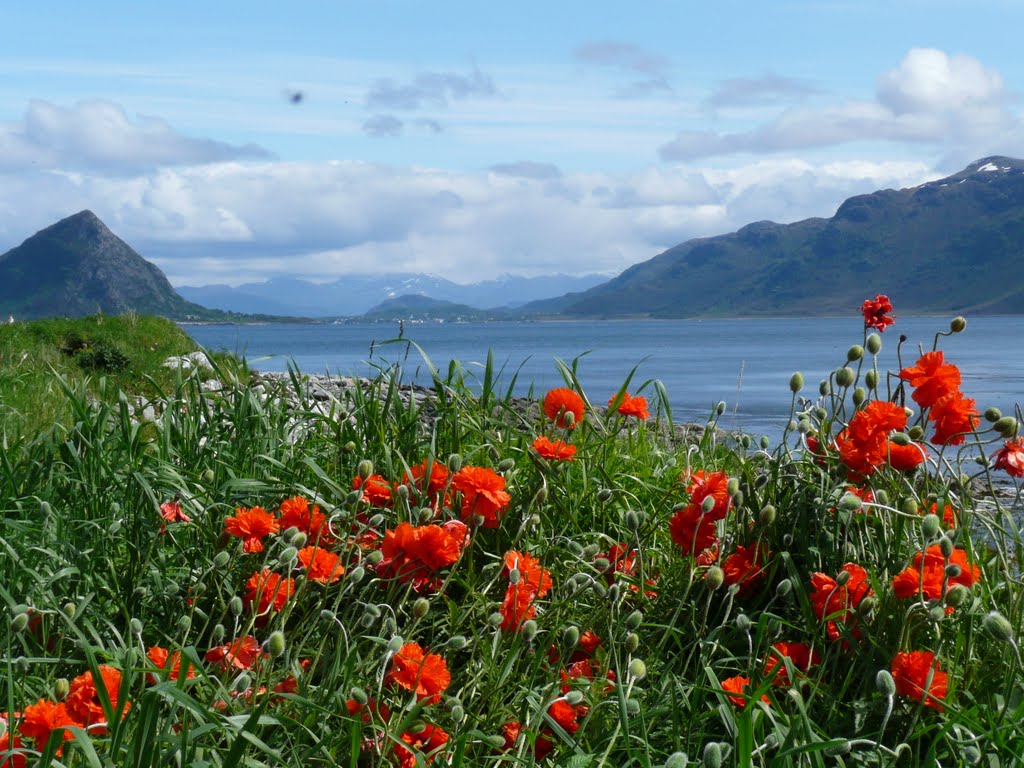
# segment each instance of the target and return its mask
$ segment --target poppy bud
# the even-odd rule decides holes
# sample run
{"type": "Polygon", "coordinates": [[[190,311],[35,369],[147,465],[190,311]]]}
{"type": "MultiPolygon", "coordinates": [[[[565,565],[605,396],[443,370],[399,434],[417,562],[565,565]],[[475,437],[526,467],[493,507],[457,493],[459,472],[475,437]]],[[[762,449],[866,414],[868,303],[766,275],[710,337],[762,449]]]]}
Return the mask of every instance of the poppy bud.
{"type": "Polygon", "coordinates": [[[242,672],[235,680],[232,686],[232,689],[235,694],[242,694],[250,689],[252,684],[251,677],[247,672],[242,672]]]}
{"type": "Polygon", "coordinates": [[[687,754],[682,752],[675,752],[668,758],[664,765],[664,768],[688,768],[689,762],[689,758],[687,754]]]}
{"type": "Polygon", "coordinates": [[[214,627],[211,634],[212,639],[216,642],[219,642],[224,639],[226,632],[225,628],[223,624],[218,623],[214,627]]]}
{"type": "Polygon", "coordinates": [[[946,577],[950,579],[954,579],[960,576],[962,572],[961,568],[958,564],[954,563],[950,563],[946,565],[944,570],[946,577]]]}
{"type": "Polygon", "coordinates": [[[466,715],[464,707],[460,704],[456,704],[451,709],[451,719],[457,724],[461,723],[465,719],[466,715]]]}
{"type": "Polygon", "coordinates": [[[191,619],[188,615],[184,615],[179,618],[177,625],[177,629],[183,633],[187,633],[191,627],[191,619]]]}
{"type": "Polygon", "coordinates": [[[988,635],[994,639],[1003,642],[1013,645],[1015,641],[1013,629],[1009,621],[1000,613],[996,611],[991,611],[983,618],[982,623],[983,628],[988,635]]]}
{"type": "Polygon", "coordinates": [[[621,595],[621,586],[617,583],[611,585],[608,589],[607,596],[609,602],[613,603],[617,603],[621,595]]]}
{"type": "Polygon", "coordinates": [[[645,663],[640,659],[633,659],[628,666],[629,675],[636,680],[641,680],[647,675],[647,669],[645,663]]]}
{"type": "Polygon", "coordinates": [[[907,497],[901,504],[901,511],[904,515],[911,516],[915,516],[919,514],[920,506],[917,500],[911,497],[907,497]]]}
{"type": "Polygon", "coordinates": [[[347,454],[351,454],[355,451],[357,447],[355,442],[350,440],[345,443],[342,447],[343,452],[347,454]]]}
{"type": "Polygon", "coordinates": [[[960,333],[966,329],[967,322],[965,318],[961,316],[957,316],[952,319],[950,323],[950,331],[953,333],[960,333]]]}
{"type": "Polygon", "coordinates": [[[536,492],[533,498],[532,504],[535,506],[540,506],[544,504],[548,498],[549,492],[547,485],[542,485],[536,492]]]}
{"type": "Polygon", "coordinates": [[[879,489],[874,492],[875,494],[875,500],[877,504],[884,505],[889,505],[889,500],[888,493],[883,489],[879,489]]]}
{"type": "Polygon", "coordinates": [[[896,691],[896,685],[890,671],[882,669],[876,674],[875,683],[876,689],[880,693],[888,697],[895,695],[896,691]]]}
{"type": "Polygon", "coordinates": [[[715,742],[710,742],[705,747],[703,754],[702,762],[703,768],[721,768],[723,758],[721,748],[719,744],[715,742]]]}
{"type": "Polygon", "coordinates": [[[788,579],[782,579],[778,584],[776,588],[776,593],[778,597],[783,598],[787,596],[792,591],[792,584],[791,580],[787,578],[788,579]]]}
{"type": "Polygon", "coordinates": [[[396,487],[395,492],[401,499],[406,500],[410,497],[410,490],[408,485],[404,484],[401,484],[396,487]]]}
{"type": "Polygon", "coordinates": [[[890,435],[890,441],[899,446],[907,446],[911,443],[909,436],[903,432],[895,432],[890,435]]]}
{"type": "Polygon", "coordinates": [[[27,613],[21,612],[14,616],[10,623],[10,628],[13,633],[21,633],[28,625],[29,621],[29,617],[27,613]]]}
{"type": "Polygon", "coordinates": [[[335,621],[337,617],[335,612],[328,609],[324,609],[320,611],[320,618],[325,621],[330,622],[335,621]]]}
{"type": "Polygon", "coordinates": [[[229,609],[232,614],[237,617],[243,612],[243,604],[241,598],[237,596],[233,596],[229,602],[229,609]]]}
{"type": "Polygon", "coordinates": [[[374,550],[366,554],[365,559],[368,564],[372,566],[380,563],[383,558],[383,552],[380,550],[374,550]]]}
{"type": "Polygon", "coordinates": [[[847,754],[852,751],[852,743],[846,739],[841,740],[824,749],[824,755],[834,757],[839,757],[847,754]]]}
{"type": "Polygon", "coordinates": [[[574,690],[566,693],[563,698],[566,702],[572,706],[575,706],[583,702],[584,694],[580,691],[574,690]]]}
{"type": "Polygon", "coordinates": [[[582,557],[584,552],[584,547],[575,541],[570,541],[568,545],[569,550],[577,557],[582,557]]]}
{"type": "Polygon", "coordinates": [[[837,585],[841,587],[846,585],[849,581],[851,577],[850,571],[844,570],[838,573],[835,579],[837,585]]]}
{"type": "Polygon", "coordinates": [[[908,435],[911,440],[915,441],[919,440],[923,437],[924,433],[923,427],[919,425],[915,425],[908,431],[908,435]]]}
{"type": "Polygon", "coordinates": [[[937,604],[930,607],[928,612],[930,620],[935,623],[941,622],[945,616],[945,607],[941,604],[937,604]]]}
{"type": "Polygon", "coordinates": [[[866,387],[870,390],[876,389],[878,384],[878,373],[873,369],[865,372],[864,380],[866,387]]]}
{"type": "Polygon", "coordinates": [[[791,392],[795,394],[802,390],[804,383],[804,378],[801,372],[794,372],[789,381],[789,388],[791,392]]]}
{"type": "Polygon", "coordinates": [[[108,528],[108,533],[111,535],[116,535],[120,530],[122,526],[122,522],[119,520],[114,520],[108,528]]]}
{"type": "Polygon", "coordinates": [[[288,565],[297,557],[297,550],[295,546],[289,546],[282,550],[279,560],[284,565],[288,565]]]}
{"type": "Polygon", "coordinates": [[[721,415],[725,413],[727,406],[725,401],[719,401],[716,407],[715,411],[716,415],[721,415]]]}
{"type": "MultiPolygon", "coordinates": [[[[726,488],[728,496],[734,496],[739,489],[740,485],[738,478],[729,478],[727,482],[727,488],[726,488]]],[[[711,498],[713,502],[713,497],[710,496],[705,499],[705,503],[707,500],[707,498],[711,498]]],[[[709,509],[704,511],[710,511],[709,509]]]]}
{"type": "Polygon", "coordinates": [[[743,491],[739,489],[733,496],[733,502],[736,506],[740,506],[743,504],[745,497],[743,491]]]}
{"type": "Polygon", "coordinates": [[[50,504],[43,500],[40,504],[40,508],[39,513],[41,520],[45,523],[52,513],[52,508],[50,504]]]}
{"type": "Polygon", "coordinates": [[[639,513],[634,510],[627,510],[624,517],[626,525],[631,531],[637,531],[641,526],[641,518],[639,513]]]}
{"type": "Polygon", "coordinates": [[[522,634],[525,640],[528,642],[532,641],[536,636],[539,630],[539,628],[536,621],[530,619],[523,622],[521,629],[522,634]]]}
{"type": "Polygon", "coordinates": [[[399,652],[405,643],[404,638],[400,635],[395,634],[389,641],[387,645],[387,650],[389,654],[394,654],[399,652]]]}
{"type": "Polygon", "coordinates": [[[447,640],[446,645],[454,650],[460,650],[465,648],[468,644],[468,642],[464,635],[454,635],[447,640]]]}
{"type": "Polygon", "coordinates": [[[922,532],[928,541],[934,538],[939,534],[941,525],[937,515],[929,513],[923,517],[921,523],[922,532]]]}
{"type": "Polygon", "coordinates": [[[291,546],[297,549],[301,549],[306,545],[308,538],[307,533],[300,531],[296,531],[290,540],[291,546]]]}
{"type": "Polygon", "coordinates": [[[604,572],[608,571],[611,566],[610,562],[607,558],[603,557],[594,558],[593,565],[596,570],[600,572],[604,572]]]}
{"type": "Polygon", "coordinates": [[[575,425],[575,413],[571,411],[565,411],[561,413],[561,423],[568,429],[572,429],[575,425]]]}
{"type": "Polygon", "coordinates": [[[791,420],[787,423],[786,430],[789,431],[794,431],[798,429],[798,424],[796,420],[791,420]]]}
{"type": "Polygon", "coordinates": [[[364,481],[373,474],[373,463],[368,459],[362,459],[357,466],[357,473],[360,479],[364,481]]]}
{"type": "Polygon", "coordinates": [[[803,418],[798,421],[797,426],[797,431],[801,434],[806,434],[814,432],[814,426],[810,420],[806,418],[803,418]]]}
{"type": "Polygon", "coordinates": [[[600,488],[597,493],[597,498],[599,502],[607,502],[611,498],[613,491],[607,488],[600,488]]]}
{"type": "Polygon", "coordinates": [[[945,598],[946,605],[954,608],[962,605],[970,593],[969,589],[963,584],[954,584],[948,588],[945,598]]]}
{"type": "Polygon", "coordinates": [[[57,679],[54,684],[54,698],[58,701],[63,701],[69,693],[70,685],[68,679],[63,677],[57,679]]]}
{"type": "Polygon", "coordinates": [[[823,397],[828,395],[831,391],[831,387],[829,381],[823,379],[819,384],[819,394],[823,397]]]}
{"type": "Polygon", "coordinates": [[[705,580],[710,590],[714,591],[721,587],[724,582],[724,572],[717,566],[711,566],[708,570],[705,576],[705,580]]]}
{"type": "Polygon", "coordinates": [[[364,606],[363,613],[370,616],[374,619],[378,619],[381,615],[381,610],[379,606],[372,603],[368,603],[364,606]]]}
{"type": "Polygon", "coordinates": [[[770,441],[767,435],[762,435],[759,442],[760,446],[762,450],[767,450],[770,446],[770,441]]]}
{"type": "Polygon", "coordinates": [[[504,473],[510,471],[515,465],[515,458],[506,458],[499,463],[496,470],[500,473],[504,473]]]}
{"type": "Polygon", "coordinates": [[[749,449],[752,443],[751,439],[749,435],[742,435],[740,438],[740,444],[745,450],[749,449]]]}
{"type": "Polygon", "coordinates": [[[776,509],[773,505],[769,504],[762,508],[759,514],[759,523],[764,526],[769,526],[773,524],[776,518],[776,509]]]}
{"type": "Polygon", "coordinates": [[[361,501],[362,497],[362,494],[360,490],[352,490],[346,495],[344,503],[349,506],[361,501]]]}
{"type": "Polygon", "coordinates": [[[868,352],[873,355],[877,355],[880,351],[882,347],[882,339],[878,334],[872,333],[866,338],[865,345],[868,352]]]}
{"type": "Polygon", "coordinates": [[[286,647],[286,641],[283,631],[277,630],[271,633],[267,642],[267,650],[272,658],[278,658],[284,654],[286,647]]]}
{"type": "Polygon", "coordinates": [[[628,628],[635,629],[642,623],[643,617],[643,613],[639,610],[634,610],[626,619],[625,623],[628,628]]]}
{"type": "Polygon", "coordinates": [[[578,644],[580,635],[579,630],[577,627],[571,625],[563,631],[562,640],[563,643],[567,649],[572,649],[578,644]]]}
{"type": "Polygon", "coordinates": [[[501,625],[504,620],[503,615],[499,612],[493,612],[488,618],[488,624],[493,627],[497,627],[501,625]]]}
{"type": "Polygon", "coordinates": [[[947,536],[943,536],[939,541],[940,550],[947,560],[952,555],[954,548],[953,541],[947,536]]]}
{"type": "Polygon", "coordinates": [[[749,617],[745,613],[741,613],[736,616],[735,621],[737,628],[744,633],[749,633],[752,626],[752,623],[749,617]]]}
{"type": "Polygon", "coordinates": [[[588,544],[584,549],[582,555],[584,559],[590,559],[594,557],[600,550],[600,546],[597,544],[588,544]]]}
{"type": "Polygon", "coordinates": [[[1011,416],[1006,416],[997,420],[993,425],[993,429],[1001,435],[1005,437],[1013,436],[1017,433],[1018,425],[1016,419],[1011,416]]]}
{"type": "Polygon", "coordinates": [[[862,508],[863,504],[863,500],[859,497],[852,493],[845,493],[840,500],[839,506],[843,509],[852,512],[856,511],[862,508]]]}
{"type": "Polygon", "coordinates": [[[638,649],[640,642],[640,638],[638,634],[634,632],[629,632],[624,641],[624,647],[627,653],[632,653],[638,649]]]}
{"type": "Polygon", "coordinates": [[[856,379],[856,374],[850,367],[843,367],[835,370],[835,378],[837,385],[844,388],[853,385],[856,379]]]}
{"type": "Polygon", "coordinates": [[[137,636],[141,636],[143,632],[143,625],[141,621],[137,618],[132,618],[129,623],[131,633],[137,636]]]}
{"type": "Polygon", "coordinates": [[[713,495],[708,495],[703,501],[701,507],[703,513],[708,514],[714,509],[716,501],[713,495]]]}
{"type": "Polygon", "coordinates": [[[348,574],[348,581],[353,584],[357,584],[361,582],[365,575],[365,569],[361,566],[357,566],[348,574]]]}
{"type": "Polygon", "coordinates": [[[1003,417],[1000,409],[994,406],[988,408],[984,413],[984,418],[990,423],[994,423],[1003,417]]]}
{"type": "Polygon", "coordinates": [[[864,348],[859,345],[853,345],[848,349],[847,356],[848,363],[860,360],[864,354],[864,348]]]}
{"type": "Polygon", "coordinates": [[[600,582],[595,580],[591,584],[591,589],[594,594],[599,598],[603,599],[607,596],[608,590],[606,586],[600,582]]]}
{"type": "Polygon", "coordinates": [[[414,617],[418,619],[422,619],[429,613],[430,607],[429,601],[423,597],[419,597],[414,602],[412,612],[414,617]]]}
{"type": "Polygon", "coordinates": [[[447,460],[447,467],[451,473],[456,473],[460,471],[463,464],[463,457],[457,453],[451,453],[447,460]]]}

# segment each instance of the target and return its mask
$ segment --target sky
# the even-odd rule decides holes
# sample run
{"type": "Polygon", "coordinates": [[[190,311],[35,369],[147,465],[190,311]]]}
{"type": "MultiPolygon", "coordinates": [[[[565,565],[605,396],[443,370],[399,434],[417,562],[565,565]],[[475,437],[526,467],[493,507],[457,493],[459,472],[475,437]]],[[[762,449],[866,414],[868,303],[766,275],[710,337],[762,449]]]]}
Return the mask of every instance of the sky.
{"type": "Polygon", "coordinates": [[[504,275],[615,273],[688,239],[722,234],[759,220],[786,222],[832,214],[845,198],[885,188],[909,187],[950,174],[989,154],[1024,157],[1024,56],[1020,56],[1024,3],[1017,0],[648,1],[637,4],[602,2],[261,2],[47,2],[7,4],[0,30],[0,253],[67,215],[88,208],[178,285],[238,284],[285,276],[324,282],[352,272],[425,272],[463,283],[504,275]]]}

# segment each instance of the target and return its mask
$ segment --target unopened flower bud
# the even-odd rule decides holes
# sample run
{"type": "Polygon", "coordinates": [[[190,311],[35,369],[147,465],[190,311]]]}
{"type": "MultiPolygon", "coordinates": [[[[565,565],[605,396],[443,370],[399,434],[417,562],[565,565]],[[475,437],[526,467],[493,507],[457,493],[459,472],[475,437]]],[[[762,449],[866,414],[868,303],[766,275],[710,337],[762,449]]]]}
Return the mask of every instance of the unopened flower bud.
{"type": "Polygon", "coordinates": [[[565,427],[570,429],[574,427],[575,423],[575,413],[571,411],[565,411],[562,415],[561,420],[565,427]]]}
{"type": "Polygon", "coordinates": [[[792,583],[790,579],[784,578],[776,585],[776,593],[779,598],[784,598],[792,591],[792,583]]]}
{"type": "Polygon", "coordinates": [[[372,566],[379,564],[383,558],[383,552],[380,550],[373,550],[365,555],[365,560],[368,564],[372,566]]]}
{"type": "Polygon", "coordinates": [[[759,441],[759,444],[762,450],[767,450],[770,446],[771,442],[767,435],[762,435],[759,441]]]}
{"type": "MultiPolygon", "coordinates": [[[[733,477],[728,479],[726,488],[728,497],[734,496],[740,487],[740,482],[738,478],[733,477]]],[[[706,498],[712,498],[710,495],[706,498]]]]}
{"type": "Polygon", "coordinates": [[[854,405],[858,407],[866,401],[867,397],[867,392],[863,387],[857,386],[852,393],[852,401],[854,405]]]}
{"type": "Polygon", "coordinates": [[[922,518],[921,524],[922,532],[926,539],[930,540],[936,537],[939,533],[941,529],[941,523],[937,515],[929,513],[922,518]]]}
{"type": "Polygon", "coordinates": [[[625,624],[630,629],[636,629],[642,623],[643,617],[643,613],[639,610],[634,610],[626,619],[625,624]]]}
{"type": "Polygon", "coordinates": [[[945,607],[941,604],[931,605],[928,611],[929,618],[932,622],[937,623],[941,622],[945,617],[945,607]]]}
{"type": "Polygon", "coordinates": [[[835,378],[837,385],[844,388],[853,385],[856,379],[856,375],[852,368],[847,367],[843,367],[835,370],[835,378]]]}
{"type": "Polygon", "coordinates": [[[946,565],[944,570],[946,577],[950,579],[954,579],[960,576],[962,572],[961,568],[958,564],[954,563],[950,563],[946,565]]]}
{"type": "Polygon", "coordinates": [[[627,528],[635,532],[641,527],[641,515],[636,511],[631,509],[626,512],[624,517],[627,528]]]}
{"type": "Polygon", "coordinates": [[[628,666],[628,671],[630,676],[635,679],[638,680],[642,679],[646,677],[647,671],[646,665],[642,659],[633,659],[628,666]]]}
{"type": "Polygon", "coordinates": [[[972,744],[966,744],[959,748],[960,755],[967,765],[978,765],[982,759],[982,755],[978,747],[972,744]]]}
{"type": "Polygon", "coordinates": [[[25,630],[29,622],[29,617],[27,613],[21,612],[14,616],[10,623],[10,628],[12,632],[19,633],[25,630]]]}
{"type": "Polygon", "coordinates": [[[608,590],[606,586],[599,581],[594,580],[591,584],[591,590],[598,598],[603,599],[607,597],[608,590]]]}
{"type": "Polygon", "coordinates": [[[950,323],[950,331],[953,333],[959,333],[965,330],[967,325],[967,322],[965,318],[961,316],[957,316],[952,319],[950,323]]]}
{"type": "Polygon", "coordinates": [[[116,535],[120,530],[122,526],[122,522],[119,520],[114,520],[108,528],[108,533],[111,535],[116,535]]]}
{"type": "Polygon", "coordinates": [[[412,611],[414,617],[418,619],[422,619],[429,613],[430,607],[429,601],[423,597],[419,597],[414,601],[412,611]]]}
{"type": "Polygon", "coordinates": [[[1015,640],[1012,626],[1005,616],[996,611],[991,611],[983,618],[982,623],[983,628],[988,635],[996,640],[1010,644],[1014,644],[1015,640]]]}
{"type": "Polygon", "coordinates": [[[769,526],[773,524],[777,514],[776,509],[773,505],[769,504],[762,508],[759,514],[759,523],[764,526],[769,526]]]}
{"type": "Polygon", "coordinates": [[[848,362],[854,362],[860,360],[864,354],[864,348],[859,345],[853,345],[848,349],[847,356],[848,362]]]}
{"type": "Polygon", "coordinates": [[[703,768],[721,768],[723,759],[721,747],[717,742],[709,742],[705,747],[703,754],[702,761],[703,768]]]}
{"type": "Polygon", "coordinates": [[[284,654],[286,647],[286,640],[283,632],[279,630],[275,630],[269,637],[267,643],[267,650],[272,658],[278,658],[284,654]]]}
{"type": "Polygon", "coordinates": [[[510,583],[514,585],[519,583],[521,579],[521,573],[518,568],[513,568],[509,571],[508,578],[510,583]]]}
{"type": "Polygon", "coordinates": [[[331,610],[327,609],[320,610],[320,618],[324,621],[331,622],[335,621],[337,617],[335,612],[331,610]]]}
{"type": "Polygon", "coordinates": [[[141,621],[137,618],[132,618],[129,623],[129,627],[132,634],[136,636],[141,636],[143,632],[143,625],[141,621]]]}
{"type": "Polygon", "coordinates": [[[893,696],[896,692],[896,685],[890,671],[882,669],[876,674],[875,683],[876,689],[880,693],[886,696],[893,696]]]}
{"type": "Polygon", "coordinates": [[[177,627],[180,632],[186,633],[190,630],[191,626],[191,618],[187,615],[183,615],[178,619],[177,623],[177,627]]]}
{"type": "Polygon", "coordinates": [[[463,464],[463,457],[457,453],[451,453],[447,460],[447,467],[451,473],[456,473],[460,471],[463,464]]]}
{"type": "Polygon", "coordinates": [[[714,591],[721,587],[724,582],[724,573],[720,567],[716,566],[712,566],[708,570],[705,576],[705,580],[710,590],[714,591]]]}
{"type": "Polygon", "coordinates": [[[456,704],[451,709],[451,719],[457,724],[459,724],[465,720],[466,715],[464,707],[460,704],[456,704]]]}
{"type": "Polygon", "coordinates": [[[638,649],[640,642],[640,638],[638,634],[634,632],[629,632],[624,641],[624,647],[627,653],[632,653],[638,649]]]}
{"type": "Polygon", "coordinates": [[[804,386],[804,378],[801,372],[794,372],[789,381],[789,388],[791,392],[795,394],[802,390],[804,386]]]}
{"type": "Polygon", "coordinates": [[[945,596],[945,604],[954,608],[962,605],[969,595],[970,591],[964,584],[952,584],[949,588],[945,596]]]}
{"type": "Polygon", "coordinates": [[[62,677],[57,679],[54,683],[54,698],[58,701],[63,701],[69,693],[70,687],[69,681],[65,678],[62,677]]]}
{"type": "Polygon", "coordinates": [[[852,744],[848,739],[844,739],[824,749],[823,753],[825,756],[838,757],[848,754],[852,751],[852,744]]]}
{"type": "Polygon", "coordinates": [[[865,372],[864,378],[865,386],[870,390],[876,389],[878,384],[878,372],[872,369],[865,372]]]}
{"type": "Polygon", "coordinates": [[[923,428],[919,425],[914,425],[909,429],[907,433],[909,438],[914,441],[918,441],[924,436],[924,432],[923,428]]]}
{"type": "Polygon", "coordinates": [[[901,512],[906,515],[911,516],[919,514],[920,506],[917,500],[911,497],[907,497],[901,504],[901,512]]]}
{"type": "Polygon", "coordinates": [[[229,561],[231,556],[229,552],[225,551],[219,551],[213,560],[213,565],[217,568],[223,568],[229,561]]]}
{"type": "Polygon", "coordinates": [[[687,754],[683,752],[675,752],[668,758],[664,765],[664,768],[688,768],[689,764],[689,758],[687,754]]]}
{"type": "Polygon", "coordinates": [[[536,636],[539,630],[537,622],[531,618],[522,623],[521,628],[521,632],[525,640],[528,642],[532,641],[536,636]]]}
{"type": "Polygon", "coordinates": [[[504,616],[499,612],[493,612],[488,618],[488,624],[493,627],[497,627],[501,625],[504,620],[504,616]]]}
{"type": "Polygon", "coordinates": [[[345,443],[342,448],[345,454],[349,454],[354,453],[357,447],[355,442],[350,440],[345,443]]]}
{"type": "Polygon", "coordinates": [[[226,634],[226,630],[223,624],[217,623],[213,628],[211,635],[212,639],[216,642],[223,640],[226,634]]]}
{"type": "Polygon", "coordinates": [[[744,633],[749,633],[752,626],[752,623],[749,617],[745,613],[741,613],[736,616],[735,621],[737,628],[744,633]]]}
{"type": "Polygon", "coordinates": [[[300,549],[306,545],[308,538],[306,533],[302,531],[298,531],[290,538],[290,543],[293,548],[300,549]]]}
{"type": "Polygon", "coordinates": [[[356,566],[348,575],[348,582],[352,584],[357,584],[361,582],[365,576],[365,568],[362,566],[356,566]]]}
{"type": "Polygon", "coordinates": [[[828,395],[831,391],[831,386],[829,380],[822,380],[819,384],[819,394],[823,397],[828,395]]]}
{"type": "Polygon", "coordinates": [[[868,618],[872,616],[877,605],[877,598],[873,596],[868,596],[862,600],[858,607],[858,611],[861,616],[868,618]]]}
{"type": "Polygon", "coordinates": [[[563,631],[562,638],[562,642],[567,649],[575,648],[579,641],[580,635],[579,629],[577,627],[570,625],[563,631]]]}
{"type": "Polygon", "coordinates": [[[836,584],[841,587],[846,585],[849,581],[851,577],[850,571],[844,570],[838,573],[835,579],[836,584]]]}
{"type": "Polygon", "coordinates": [[[389,641],[387,645],[387,650],[389,654],[397,654],[405,643],[404,638],[400,635],[395,634],[389,641]]]}
{"type": "Polygon", "coordinates": [[[727,406],[725,401],[719,401],[716,407],[715,411],[716,415],[720,416],[725,413],[727,406]]]}
{"type": "Polygon", "coordinates": [[[607,488],[600,488],[597,493],[597,497],[598,501],[603,503],[608,501],[611,498],[613,491],[607,488]]]}
{"type": "Polygon", "coordinates": [[[994,406],[986,409],[984,415],[985,420],[990,423],[994,423],[998,421],[1002,418],[1002,413],[1000,409],[994,406]]]}
{"type": "Polygon", "coordinates": [[[812,422],[806,418],[801,418],[797,424],[797,431],[801,434],[809,434],[814,432],[815,428],[812,422]]]}
{"type": "Polygon", "coordinates": [[[840,500],[839,506],[846,511],[854,512],[862,508],[863,504],[863,499],[852,493],[845,493],[840,500]]]}
{"type": "Polygon", "coordinates": [[[605,572],[609,570],[611,566],[610,562],[607,558],[603,557],[598,557],[593,560],[593,565],[596,570],[600,572],[605,572]]]}
{"type": "Polygon", "coordinates": [[[953,553],[954,547],[953,541],[947,536],[943,536],[939,541],[940,550],[945,558],[949,559],[953,553]]]}
{"type": "Polygon", "coordinates": [[[564,700],[572,706],[579,705],[584,700],[584,695],[581,691],[574,690],[567,692],[564,696],[564,700]]]}
{"type": "Polygon", "coordinates": [[[361,480],[365,481],[368,478],[373,474],[373,464],[371,460],[367,459],[362,459],[357,466],[357,474],[361,480]]]}
{"type": "Polygon", "coordinates": [[[243,694],[250,689],[252,684],[251,677],[247,672],[242,672],[235,680],[232,686],[232,689],[235,694],[243,694]]]}
{"type": "Polygon", "coordinates": [[[701,505],[702,513],[707,514],[709,513],[714,509],[716,501],[713,495],[708,495],[703,501],[701,505]]]}
{"type": "Polygon", "coordinates": [[[907,446],[911,443],[909,436],[903,432],[895,432],[890,435],[890,440],[895,444],[901,446],[907,446]]]}
{"type": "Polygon", "coordinates": [[[349,692],[349,697],[361,706],[365,706],[368,702],[369,698],[365,690],[360,687],[353,687],[349,692]]]}
{"type": "Polygon", "coordinates": [[[468,644],[466,637],[462,635],[455,635],[450,637],[446,643],[446,646],[451,648],[454,650],[463,650],[468,644]]]}
{"type": "Polygon", "coordinates": [[[229,602],[229,611],[235,616],[239,616],[243,611],[243,603],[241,598],[237,596],[233,596],[229,602]]]}
{"type": "Polygon", "coordinates": [[[585,559],[590,559],[595,557],[601,550],[600,545],[591,543],[585,547],[582,553],[582,557],[585,559]]]}
{"type": "Polygon", "coordinates": [[[534,495],[532,502],[533,506],[541,506],[546,502],[549,495],[549,490],[547,485],[541,485],[534,495]]]}
{"type": "Polygon", "coordinates": [[[293,546],[289,546],[282,550],[280,557],[280,562],[285,565],[289,565],[297,557],[297,549],[293,546]]]}
{"type": "Polygon", "coordinates": [[[499,463],[496,470],[500,473],[504,473],[510,471],[515,465],[515,458],[506,458],[499,463]]]}
{"type": "Polygon", "coordinates": [[[882,347],[882,339],[878,334],[872,333],[866,338],[865,345],[868,352],[873,355],[877,355],[880,351],[882,347]]]}
{"type": "Polygon", "coordinates": [[[1015,435],[1018,430],[1018,424],[1015,418],[1011,416],[1004,416],[997,420],[993,425],[993,429],[1001,435],[1005,437],[1009,437],[1015,435]]]}

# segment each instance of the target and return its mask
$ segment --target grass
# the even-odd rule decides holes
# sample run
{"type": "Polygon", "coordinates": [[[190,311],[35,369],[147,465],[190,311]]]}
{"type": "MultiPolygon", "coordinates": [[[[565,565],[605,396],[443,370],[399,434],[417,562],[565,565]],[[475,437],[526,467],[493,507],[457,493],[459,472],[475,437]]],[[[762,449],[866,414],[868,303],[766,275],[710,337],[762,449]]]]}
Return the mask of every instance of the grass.
{"type": "MultiPolygon", "coordinates": [[[[27,324],[0,332],[5,448],[0,456],[0,608],[3,612],[1,711],[28,764],[79,766],[419,766],[685,766],[1012,764],[1024,751],[1024,681],[1016,638],[1024,619],[1020,524],[1001,501],[978,494],[997,472],[990,458],[1016,427],[993,412],[959,445],[930,445],[927,462],[910,472],[881,463],[855,484],[831,440],[874,403],[904,399],[911,391],[854,352],[810,400],[794,381],[793,425],[775,449],[727,439],[713,428],[680,442],[658,383],[625,384],[648,397],[652,416],[644,421],[592,407],[570,430],[514,400],[491,362],[477,379],[456,364],[435,373],[433,403],[403,397],[400,369],[392,369],[327,406],[311,396],[301,371],[280,383],[255,381],[243,364],[215,360],[220,392],[205,391],[199,374],[161,369],[163,357],[191,349],[175,329],[141,316],[27,324]],[[248,552],[232,523],[241,509],[264,508],[276,520],[304,502],[326,515],[256,537],[263,549],[248,552]],[[131,363],[99,376],[59,350],[78,337],[122,351],[131,363]],[[938,592],[898,596],[893,580],[927,551],[940,552],[938,592]],[[893,662],[913,650],[932,654],[915,691],[893,662]],[[304,566],[314,542],[344,570],[336,581],[304,566]],[[539,435],[575,446],[572,461],[545,460],[533,446],[539,435]],[[434,460],[447,479],[433,489],[409,479],[412,469],[434,460]],[[60,707],[76,721],[47,739],[34,728],[44,707],[53,726],[60,707]],[[803,645],[814,664],[772,654],[781,641],[803,645]],[[933,503],[954,509],[955,527],[921,514],[933,503]],[[865,568],[860,592],[840,575],[849,562],[865,568]],[[131,406],[139,393],[161,405],[146,420],[131,406]],[[686,519],[702,522],[684,549],[686,519]],[[155,647],[173,655],[162,670],[155,647]],[[429,655],[421,669],[412,642],[429,655]]],[[[895,442],[932,434],[919,409],[905,427],[885,429],[895,442]]],[[[576,362],[555,364],[577,395],[576,362]]]]}

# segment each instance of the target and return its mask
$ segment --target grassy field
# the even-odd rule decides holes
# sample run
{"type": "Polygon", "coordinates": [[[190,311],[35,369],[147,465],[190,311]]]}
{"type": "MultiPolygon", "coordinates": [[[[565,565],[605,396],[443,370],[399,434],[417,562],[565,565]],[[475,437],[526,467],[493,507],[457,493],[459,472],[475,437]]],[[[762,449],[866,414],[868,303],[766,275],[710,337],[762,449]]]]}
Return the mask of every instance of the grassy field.
{"type": "Polygon", "coordinates": [[[0,595],[3,613],[0,766],[638,766],[1014,765],[1024,753],[1024,679],[1017,637],[1024,620],[1021,527],[1007,506],[1020,505],[1024,455],[1015,417],[974,407],[950,361],[926,356],[902,373],[879,371],[874,360],[883,338],[867,330],[820,388],[793,375],[793,423],[773,442],[724,437],[714,424],[682,441],[656,382],[625,382],[621,392],[582,393],[572,364],[556,362],[566,386],[546,394],[537,417],[510,398],[490,366],[474,377],[456,365],[435,376],[434,398],[423,404],[402,394],[400,370],[389,371],[324,408],[296,370],[286,383],[261,382],[238,363],[221,358],[214,373],[163,369],[163,358],[193,349],[186,336],[162,321],[137,317],[41,322],[0,328],[0,595]],[[989,494],[994,476],[1017,483],[1010,502],[989,494]],[[158,405],[141,420],[134,405],[140,397],[158,405]],[[201,380],[212,375],[223,387],[211,393],[201,380]]]}

